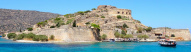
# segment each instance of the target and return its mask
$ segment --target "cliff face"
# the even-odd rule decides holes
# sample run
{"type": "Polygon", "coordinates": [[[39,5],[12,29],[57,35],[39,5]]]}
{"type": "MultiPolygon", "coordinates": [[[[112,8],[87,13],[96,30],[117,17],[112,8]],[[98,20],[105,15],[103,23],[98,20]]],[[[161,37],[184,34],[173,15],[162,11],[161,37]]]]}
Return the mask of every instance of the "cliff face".
{"type": "Polygon", "coordinates": [[[55,14],[46,12],[33,11],[23,10],[18,10],[4,9],[0,9],[0,33],[3,32],[16,32],[21,30],[19,29],[23,30],[27,28],[31,27],[35,24],[42,21],[48,20],[48,19],[57,17],[59,14],[55,14]]]}

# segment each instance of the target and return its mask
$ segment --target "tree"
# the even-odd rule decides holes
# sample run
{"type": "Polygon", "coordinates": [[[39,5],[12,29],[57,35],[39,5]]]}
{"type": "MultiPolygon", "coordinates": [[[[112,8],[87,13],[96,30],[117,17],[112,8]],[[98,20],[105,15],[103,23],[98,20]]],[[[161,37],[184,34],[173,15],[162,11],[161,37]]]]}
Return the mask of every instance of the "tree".
{"type": "Polygon", "coordinates": [[[21,27],[19,31],[22,32],[21,27]]]}
{"type": "Polygon", "coordinates": [[[73,22],[73,27],[76,27],[76,21],[73,22]]]}
{"type": "Polygon", "coordinates": [[[143,35],[144,40],[145,39],[149,38],[149,36],[147,35],[143,35]]]}
{"type": "Polygon", "coordinates": [[[173,35],[172,33],[171,37],[175,37],[174,33],[173,35]]]}
{"type": "Polygon", "coordinates": [[[47,41],[48,39],[49,38],[45,35],[37,35],[39,36],[39,40],[43,41],[47,41]]]}
{"type": "Polygon", "coordinates": [[[123,18],[119,15],[117,15],[117,18],[119,19],[123,18]]]}
{"type": "Polygon", "coordinates": [[[12,39],[16,37],[16,34],[14,33],[10,33],[6,36],[10,39],[12,39]]]}
{"type": "Polygon", "coordinates": [[[108,35],[104,34],[101,36],[101,39],[105,40],[107,36],[108,35]]]}
{"type": "Polygon", "coordinates": [[[5,37],[7,35],[3,34],[2,33],[2,37],[5,37]]]}
{"type": "Polygon", "coordinates": [[[120,34],[120,38],[124,38],[125,35],[124,34],[120,34]]]}
{"type": "Polygon", "coordinates": [[[52,40],[54,40],[55,36],[53,35],[51,35],[50,38],[52,40]]]}
{"type": "Polygon", "coordinates": [[[137,37],[141,39],[143,38],[146,39],[150,37],[147,35],[138,35],[137,37]]]}
{"type": "Polygon", "coordinates": [[[105,18],[105,16],[101,16],[101,18],[105,18]]]}
{"type": "Polygon", "coordinates": [[[32,39],[34,41],[39,41],[39,35],[35,35],[32,39]]]}
{"type": "Polygon", "coordinates": [[[94,8],[90,9],[93,10],[97,10],[94,8]]]}
{"type": "Polygon", "coordinates": [[[115,32],[115,34],[114,34],[116,38],[119,38],[120,37],[120,33],[119,32],[115,32]]]}
{"type": "Polygon", "coordinates": [[[138,35],[137,37],[141,39],[143,38],[142,35],[138,35]]]}
{"type": "Polygon", "coordinates": [[[28,31],[32,31],[34,29],[32,28],[28,28],[27,27],[28,31]]]}
{"type": "Polygon", "coordinates": [[[16,40],[22,40],[25,36],[27,34],[22,33],[24,34],[20,34],[16,36],[16,40]]]}
{"type": "Polygon", "coordinates": [[[127,28],[129,27],[125,24],[123,24],[123,28],[127,28]]]}
{"type": "Polygon", "coordinates": [[[24,38],[28,38],[31,39],[35,37],[36,35],[32,33],[27,33],[29,34],[26,34],[24,38]]]}
{"type": "Polygon", "coordinates": [[[125,35],[124,38],[133,38],[133,35],[129,34],[127,35],[125,35]]]}
{"type": "Polygon", "coordinates": [[[121,34],[126,35],[126,33],[123,29],[121,33],[121,34]]]}

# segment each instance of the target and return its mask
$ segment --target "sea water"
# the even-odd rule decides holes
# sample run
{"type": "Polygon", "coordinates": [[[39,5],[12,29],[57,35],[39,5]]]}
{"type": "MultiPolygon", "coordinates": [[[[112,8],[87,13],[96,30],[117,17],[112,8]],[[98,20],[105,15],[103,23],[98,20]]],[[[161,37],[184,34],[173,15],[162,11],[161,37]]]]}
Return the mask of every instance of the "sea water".
{"type": "Polygon", "coordinates": [[[36,51],[41,52],[191,52],[191,41],[183,41],[177,42],[177,46],[175,47],[165,47],[158,45],[158,42],[96,42],[80,43],[23,43],[15,42],[13,41],[0,38],[0,52],[38,52],[36,51]]]}

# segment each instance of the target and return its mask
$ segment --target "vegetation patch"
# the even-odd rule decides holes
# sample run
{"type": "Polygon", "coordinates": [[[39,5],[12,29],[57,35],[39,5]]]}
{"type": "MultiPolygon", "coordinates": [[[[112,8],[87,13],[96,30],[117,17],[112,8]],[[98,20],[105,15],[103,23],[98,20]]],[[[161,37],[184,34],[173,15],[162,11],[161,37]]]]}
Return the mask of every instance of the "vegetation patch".
{"type": "Polygon", "coordinates": [[[91,26],[95,28],[100,29],[100,26],[96,24],[92,23],[91,26]]]}
{"type": "Polygon", "coordinates": [[[101,39],[105,40],[107,37],[106,33],[105,35],[104,33],[101,37],[101,39]]]}
{"type": "Polygon", "coordinates": [[[12,39],[16,37],[17,35],[14,33],[11,33],[7,34],[7,37],[10,39],[12,39]]]}
{"type": "Polygon", "coordinates": [[[74,21],[74,18],[70,19],[69,18],[66,24],[69,24],[74,21]]]}
{"type": "Polygon", "coordinates": [[[123,18],[119,15],[117,15],[117,18],[119,19],[123,18]]]}
{"type": "Polygon", "coordinates": [[[76,16],[74,14],[67,14],[63,16],[67,18],[74,17],[76,16]]]}
{"type": "Polygon", "coordinates": [[[101,18],[105,18],[105,16],[101,16],[101,18]]]}
{"type": "Polygon", "coordinates": [[[147,35],[138,35],[137,37],[141,39],[143,38],[146,39],[150,37],[147,35]]]}
{"type": "Polygon", "coordinates": [[[50,38],[52,40],[54,40],[55,36],[53,35],[51,35],[50,38]]]}
{"type": "Polygon", "coordinates": [[[28,31],[32,31],[34,29],[32,28],[27,28],[28,31]]]}

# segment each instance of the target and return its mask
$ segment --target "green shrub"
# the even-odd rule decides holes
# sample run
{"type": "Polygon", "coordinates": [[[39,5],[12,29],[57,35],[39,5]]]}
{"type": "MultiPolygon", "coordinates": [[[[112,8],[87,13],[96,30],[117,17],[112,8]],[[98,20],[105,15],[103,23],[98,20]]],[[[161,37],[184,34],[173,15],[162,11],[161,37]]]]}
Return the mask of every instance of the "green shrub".
{"type": "Polygon", "coordinates": [[[85,13],[92,12],[89,10],[85,11],[83,12],[85,13]]]}
{"type": "Polygon", "coordinates": [[[84,23],[87,25],[91,23],[89,22],[84,23]]]}
{"type": "Polygon", "coordinates": [[[49,38],[45,35],[36,35],[33,37],[33,41],[47,41],[48,39],[49,38]]]}
{"type": "Polygon", "coordinates": [[[143,30],[140,26],[137,30],[137,33],[142,33],[142,29],[143,30]]]}
{"type": "Polygon", "coordinates": [[[125,24],[123,24],[123,28],[130,28],[125,24]]]}
{"type": "Polygon", "coordinates": [[[121,34],[126,35],[126,33],[123,29],[121,33],[121,34]]]}
{"type": "Polygon", "coordinates": [[[152,30],[152,27],[147,27],[149,28],[145,29],[148,33],[149,32],[152,30]]]}
{"type": "Polygon", "coordinates": [[[124,20],[128,20],[130,19],[124,18],[121,19],[124,20]]]}
{"type": "Polygon", "coordinates": [[[119,32],[115,32],[115,34],[114,34],[116,38],[119,38],[120,37],[120,33],[119,32]]]}
{"type": "Polygon", "coordinates": [[[124,38],[125,35],[124,34],[120,34],[120,38],[124,38]]]}
{"type": "Polygon", "coordinates": [[[142,23],[138,20],[135,20],[139,23],[142,23]]]}
{"type": "Polygon", "coordinates": [[[51,35],[50,38],[52,40],[54,40],[55,36],[53,35],[51,35]]]}
{"type": "Polygon", "coordinates": [[[21,40],[27,35],[23,33],[24,34],[21,34],[17,35],[15,40],[21,40]]]}
{"type": "Polygon", "coordinates": [[[69,24],[74,21],[74,18],[70,19],[69,18],[66,24],[69,24]]]}
{"type": "Polygon", "coordinates": [[[32,28],[27,28],[28,31],[32,31],[34,29],[32,28]]]}
{"type": "Polygon", "coordinates": [[[63,16],[67,18],[74,17],[76,16],[74,14],[67,14],[63,16]]]}
{"type": "Polygon", "coordinates": [[[55,28],[55,26],[51,26],[50,28],[55,28]]]}
{"type": "Polygon", "coordinates": [[[104,33],[101,37],[101,39],[105,40],[107,37],[106,33],[105,35],[104,33]]]}
{"type": "Polygon", "coordinates": [[[143,38],[142,35],[138,35],[137,37],[141,39],[143,38]]]}
{"type": "Polygon", "coordinates": [[[3,34],[2,33],[2,37],[5,37],[7,35],[3,34]]]}
{"type": "Polygon", "coordinates": [[[124,38],[133,38],[133,35],[129,34],[127,35],[125,35],[124,38]]]}
{"type": "Polygon", "coordinates": [[[90,9],[93,10],[97,10],[94,8],[90,9]]]}
{"type": "Polygon", "coordinates": [[[137,37],[141,39],[143,38],[146,39],[150,37],[147,35],[138,35],[137,37]]]}
{"type": "Polygon", "coordinates": [[[105,18],[105,16],[101,16],[101,18],[105,18]]]}
{"type": "Polygon", "coordinates": [[[85,12],[81,11],[76,12],[81,15],[84,15],[84,13],[85,12]]]}
{"type": "Polygon", "coordinates": [[[145,39],[149,38],[149,36],[147,35],[143,35],[144,40],[145,39]]]}
{"type": "Polygon", "coordinates": [[[164,36],[167,38],[169,38],[169,36],[167,35],[164,36]]]}
{"type": "Polygon", "coordinates": [[[31,39],[35,37],[35,34],[31,33],[29,33],[25,35],[24,38],[30,38],[28,39],[32,38],[31,39]]]}
{"type": "Polygon", "coordinates": [[[34,41],[39,41],[39,35],[35,35],[32,39],[34,41]]]}
{"type": "Polygon", "coordinates": [[[43,41],[47,41],[48,39],[49,38],[45,35],[37,35],[39,36],[39,40],[43,41]]]}
{"type": "Polygon", "coordinates": [[[10,39],[12,39],[16,37],[16,34],[14,33],[10,33],[6,36],[10,39]]]}
{"type": "Polygon", "coordinates": [[[116,18],[121,19],[121,16],[119,15],[116,16],[118,17],[116,18]]]}
{"type": "Polygon", "coordinates": [[[100,26],[96,24],[92,23],[91,25],[92,27],[100,29],[100,26]]]}
{"type": "Polygon", "coordinates": [[[173,34],[171,34],[171,37],[175,37],[175,35],[173,34]]]}
{"type": "Polygon", "coordinates": [[[44,26],[48,23],[46,22],[40,22],[36,24],[39,26],[44,26]]]}

